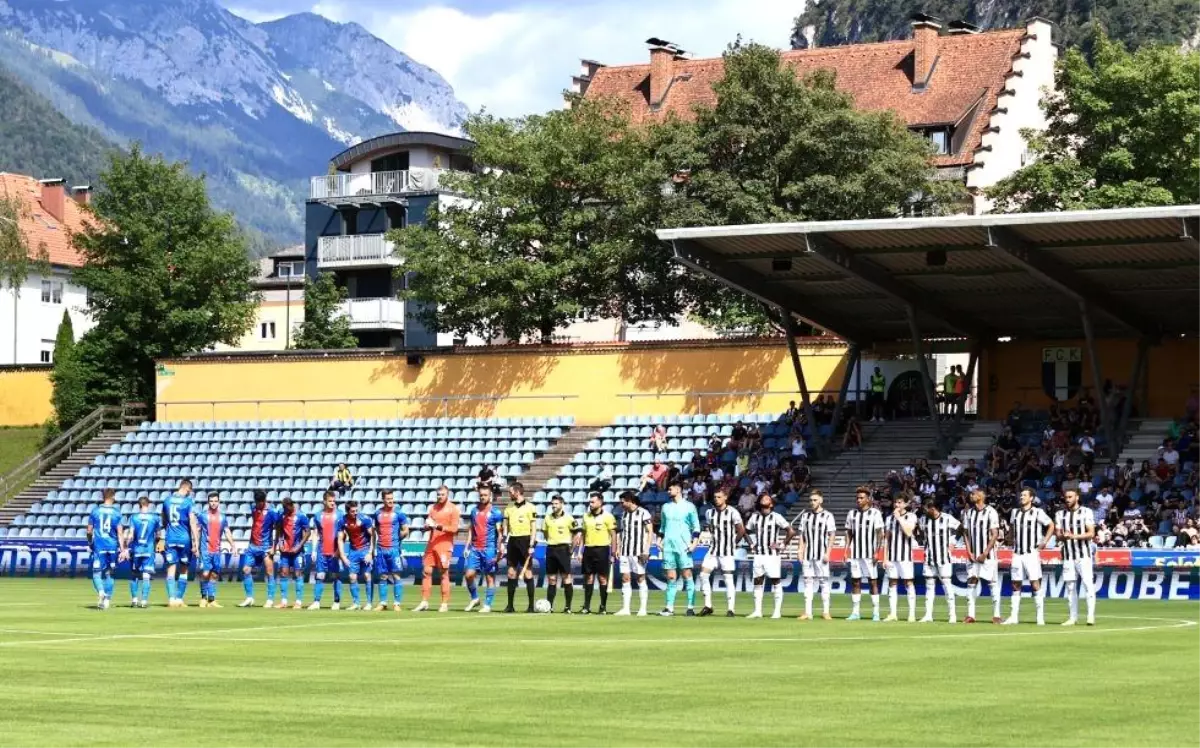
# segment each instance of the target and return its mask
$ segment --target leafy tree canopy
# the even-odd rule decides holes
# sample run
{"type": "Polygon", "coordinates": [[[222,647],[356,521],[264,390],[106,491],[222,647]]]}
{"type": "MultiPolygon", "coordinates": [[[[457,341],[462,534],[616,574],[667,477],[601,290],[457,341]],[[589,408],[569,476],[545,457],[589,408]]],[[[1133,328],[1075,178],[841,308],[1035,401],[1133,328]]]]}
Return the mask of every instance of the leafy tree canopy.
{"type": "Polygon", "coordinates": [[[357,341],[351,329],[349,319],[338,308],[347,299],[345,290],[337,285],[333,273],[319,273],[316,280],[305,279],[304,319],[294,338],[293,344],[296,349],[315,349],[322,350],[352,348],[357,346],[357,341]]]}

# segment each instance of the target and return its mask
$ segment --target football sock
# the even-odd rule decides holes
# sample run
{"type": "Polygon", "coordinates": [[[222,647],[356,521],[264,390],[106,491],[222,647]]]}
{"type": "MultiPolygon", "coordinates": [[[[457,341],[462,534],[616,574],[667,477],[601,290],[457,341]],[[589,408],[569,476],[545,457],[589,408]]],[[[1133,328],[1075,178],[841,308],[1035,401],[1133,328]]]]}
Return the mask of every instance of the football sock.
{"type": "Polygon", "coordinates": [[[644,612],[647,608],[648,602],[648,585],[645,581],[639,582],[639,600],[640,610],[644,612]]]}
{"type": "Polygon", "coordinates": [[[584,609],[590,610],[593,594],[593,584],[585,584],[584,589],[584,609]]]}
{"type": "Polygon", "coordinates": [[[514,608],[514,602],[517,585],[517,580],[514,578],[507,580],[507,593],[508,597],[507,608],[514,608]]]}
{"type": "Polygon", "coordinates": [[[557,585],[548,583],[547,586],[546,595],[547,599],[551,606],[553,606],[555,602],[557,594],[557,585]]]}
{"type": "Polygon", "coordinates": [[[666,588],[666,608],[669,610],[674,610],[678,589],[677,580],[668,580],[666,588]]]}
{"type": "Polygon", "coordinates": [[[687,606],[690,609],[694,607],[695,591],[696,593],[694,579],[690,577],[684,579],[684,587],[686,596],[687,606]]]}
{"type": "Polygon", "coordinates": [[[574,585],[568,582],[564,586],[563,592],[564,592],[565,605],[567,609],[570,609],[572,605],[573,593],[574,585]]]}
{"type": "Polygon", "coordinates": [[[736,592],[734,580],[734,576],[732,572],[726,572],[722,574],[726,591],[728,611],[733,611],[735,608],[735,600],[736,592]]]}

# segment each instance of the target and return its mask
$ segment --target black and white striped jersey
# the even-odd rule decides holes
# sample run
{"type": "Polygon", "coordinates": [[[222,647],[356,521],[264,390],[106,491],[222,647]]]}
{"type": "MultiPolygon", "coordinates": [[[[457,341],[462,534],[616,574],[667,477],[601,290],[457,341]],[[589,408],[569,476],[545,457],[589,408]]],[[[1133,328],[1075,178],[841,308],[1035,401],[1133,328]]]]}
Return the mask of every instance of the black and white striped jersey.
{"type": "Polygon", "coordinates": [[[650,531],[649,536],[653,537],[653,519],[649,511],[642,507],[638,507],[632,511],[625,511],[622,516],[619,529],[619,543],[621,555],[630,557],[648,555],[650,550],[646,540],[648,527],[650,531]]]}
{"type": "Polygon", "coordinates": [[[961,525],[959,521],[949,514],[942,512],[936,520],[924,516],[920,521],[919,528],[925,550],[925,564],[945,565],[953,562],[951,552],[954,535],[961,525]]]}
{"type": "Polygon", "coordinates": [[[802,560],[811,561],[824,561],[830,549],[831,537],[836,531],[836,521],[833,514],[823,509],[817,512],[810,510],[803,510],[792,525],[804,543],[805,550],[802,560]]]}
{"type": "Polygon", "coordinates": [[[745,526],[750,539],[751,549],[755,554],[774,556],[779,555],[789,525],[783,516],[773,511],[764,515],[756,511],[746,521],[745,526]]]}
{"type": "MultiPolygon", "coordinates": [[[[901,524],[901,519],[893,514],[888,516],[885,521],[885,532],[887,536],[885,551],[885,560],[892,562],[913,562],[914,536],[905,534],[901,524]]],[[[910,529],[915,531],[916,517],[910,513],[904,513],[903,518],[904,524],[911,524],[910,529]]]]}
{"type": "Polygon", "coordinates": [[[845,528],[849,535],[849,559],[860,560],[874,559],[878,546],[877,535],[883,532],[884,526],[883,516],[877,508],[872,507],[862,511],[856,508],[850,510],[847,515],[845,528]]]}
{"type": "MultiPolygon", "coordinates": [[[[1062,509],[1056,512],[1055,519],[1056,527],[1068,533],[1075,534],[1085,533],[1088,526],[1095,526],[1094,512],[1089,508],[1083,507],[1078,507],[1073,511],[1062,509]]],[[[1075,561],[1093,558],[1094,553],[1094,546],[1091,540],[1081,539],[1059,540],[1059,546],[1063,561],[1075,561]]]]}
{"type": "MultiPolygon", "coordinates": [[[[971,555],[976,556],[983,554],[988,545],[990,531],[999,529],[999,516],[995,508],[986,504],[983,509],[977,509],[973,506],[969,506],[964,510],[962,523],[967,534],[968,548],[971,555]]],[[[996,548],[994,545],[986,560],[996,560],[996,548]]]]}
{"type": "Polygon", "coordinates": [[[709,508],[705,513],[705,527],[711,534],[710,550],[717,557],[734,556],[738,542],[738,529],[743,524],[741,516],[736,508],[726,505],[723,509],[709,508]]]}
{"type": "Polygon", "coordinates": [[[1019,508],[1013,510],[1010,516],[1010,524],[1014,553],[1023,555],[1037,552],[1039,544],[1044,536],[1046,528],[1051,525],[1051,518],[1040,508],[1031,506],[1028,510],[1019,508]]]}

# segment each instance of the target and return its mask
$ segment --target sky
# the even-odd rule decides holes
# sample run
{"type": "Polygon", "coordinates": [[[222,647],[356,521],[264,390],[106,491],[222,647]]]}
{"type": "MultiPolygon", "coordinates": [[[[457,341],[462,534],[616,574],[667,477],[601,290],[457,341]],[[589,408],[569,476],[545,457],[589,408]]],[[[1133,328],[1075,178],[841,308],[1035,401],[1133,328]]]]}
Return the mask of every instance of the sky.
{"type": "Polygon", "coordinates": [[[437,70],[454,87],[457,97],[473,110],[484,109],[501,116],[517,116],[561,107],[563,90],[569,88],[582,57],[613,65],[649,62],[645,40],[653,36],[670,41],[699,57],[718,56],[736,36],[778,47],[787,46],[793,19],[803,10],[803,0],[508,0],[446,0],[442,2],[379,0],[219,0],[231,11],[256,23],[303,11],[314,12],[338,22],[356,22],[412,58],[437,70]]]}

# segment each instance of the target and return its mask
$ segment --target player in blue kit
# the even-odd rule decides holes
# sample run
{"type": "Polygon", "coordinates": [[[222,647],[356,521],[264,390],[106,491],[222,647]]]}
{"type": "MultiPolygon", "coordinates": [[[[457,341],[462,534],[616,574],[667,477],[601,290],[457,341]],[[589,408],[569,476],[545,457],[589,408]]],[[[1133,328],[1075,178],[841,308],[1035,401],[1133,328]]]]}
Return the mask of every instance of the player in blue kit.
{"type": "Polygon", "coordinates": [[[93,508],[90,514],[87,527],[87,538],[91,553],[92,581],[98,596],[97,609],[104,610],[109,609],[114,587],[113,575],[119,562],[125,553],[125,538],[121,530],[122,518],[120,510],[115,504],[116,491],[112,489],[105,489],[103,493],[102,504],[93,508]]]}
{"type": "Polygon", "coordinates": [[[207,510],[199,519],[199,571],[201,590],[200,607],[221,608],[216,601],[217,580],[223,567],[221,554],[222,540],[231,553],[234,548],[234,541],[225,516],[220,507],[220,498],[217,492],[208,493],[207,510]]]}
{"type": "Polygon", "coordinates": [[[409,518],[395,506],[394,495],[391,490],[385,489],[380,492],[382,506],[374,516],[376,546],[375,561],[377,574],[375,588],[379,590],[379,603],[375,610],[380,611],[385,609],[388,587],[392,590],[393,610],[397,612],[401,611],[403,562],[401,554],[403,540],[410,532],[409,518]]]}
{"type": "Polygon", "coordinates": [[[156,548],[162,526],[161,516],[151,508],[149,496],[141,496],[138,500],[138,511],[125,520],[126,547],[130,550],[131,562],[130,577],[131,607],[140,608],[147,608],[152,575],[155,571],[156,548]]]}
{"type": "Polygon", "coordinates": [[[303,609],[302,601],[304,582],[303,548],[308,541],[310,533],[308,516],[297,511],[294,501],[288,496],[282,499],[282,512],[275,525],[275,548],[279,555],[279,571],[284,588],[280,604],[281,609],[288,606],[288,588],[294,592],[294,609],[303,609]]]}
{"type": "Polygon", "coordinates": [[[187,584],[188,571],[192,558],[198,551],[198,530],[194,513],[191,480],[183,479],[176,492],[164,500],[162,514],[165,539],[166,586],[168,597],[168,607],[186,607],[184,600],[187,584]]]}
{"type": "Polygon", "coordinates": [[[347,610],[361,610],[361,593],[358,580],[361,575],[370,584],[373,559],[374,533],[374,523],[370,517],[360,515],[357,501],[352,500],[345,503],[345,516],[338,537],[338,551],[341,562],[347,570],[353,603],[347,610]]]}
{"type": "Polygon", "coordinates": [[[332,610],[340,609],[342,583],[340,577],[340,560],[338,556],[338,536],[344,522],[344,513],[337,509],[336,502],[337,495],[332,491],[326,491],[323,497],[323,510],[313,517],[312,534],[316,548],[314,591],[314,600],[309,607],[310,611],[320,609],[323,596],[325,582],[330,575],[334,582],[334,599],[332,610]]]}
{"type": "Polygon", "coordinates": [[[279,517],[279,511],[267,504],[267,492],[255,489],[248,545],[242,554],[240,562],[245,600],[237,607],[252,607],[255,603],[253,574],[260,565],[264,570],[267,598],[263,607],[268,608],[273,607],[276,594],[276,584],[275,567],[273,555],[274,529],[279,517]]]}
{"type": "Polygon", "coordinates": [[[481,483],[477,489],[479,496],[478,504],[470,511],[466,547],[463,558],[465,583],[470,594],[470,601],[464,609],[468,612],[476,608],[480,602],[475,578],[481,573],[484,577],[485,590],[484,603],[480,613],[490,613],[496,592],[496,573],[499,551],[503,546],[502,539],[504,520],[502,511],[492,504],[492,489],[490,485],[481,483]]]}

